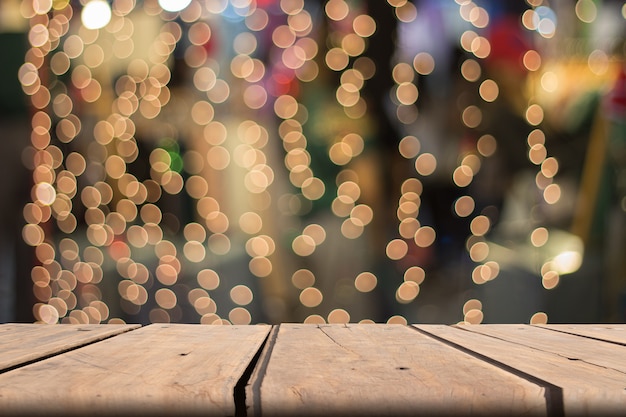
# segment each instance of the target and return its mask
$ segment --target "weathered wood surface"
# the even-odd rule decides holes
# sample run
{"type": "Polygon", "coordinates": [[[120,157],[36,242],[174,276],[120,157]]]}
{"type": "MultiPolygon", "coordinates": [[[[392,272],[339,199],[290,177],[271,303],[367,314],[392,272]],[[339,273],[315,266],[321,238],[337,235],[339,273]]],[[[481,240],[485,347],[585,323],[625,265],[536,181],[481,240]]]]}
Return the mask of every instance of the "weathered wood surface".
{"type": "Polygon", "coordinates": [[[345,415],[543,415],[547,414],[544,387],[440,342],[403,325],[311,325],[285,324],[270,338],[259,363],[260,371],[255,373],[251,379],[247,397],[252,412],[256,415],[326,415],[330,416],[345,415]]]}
{"type": "Polygon", "coordinates": [[[524,373],[542,381],[548,386],[548,403],[555,414],[563,414],[567,416],[590,415],[626,415],[626,374],[619,370],[595,364],[584,359],[593,356],[597,353],[607,355],[602,362],[623,359],[626,355],[626,347],[614,345],[567,334],[550,334],[548,329],[534,329],[530,326],[506,325],[489,326],[488,332],[481,326],[461,326],[415,325],[420,330],[496,362],[514,372],[524,373]]]}
{"type": "Polygon", "coordinates": [[[626,415],[626,348],[623,337],[626,325],[366,325],[314,325],[294,324],[246,326],[211,326],[176,324],[158,324],[143,327],[122,325],[5,325],[0,325],[0,417],[19,415],[208,415],[241,416],[444,415],[533,416],[626,415]]]}
{"type": "Polygon", "coordinates": [[[234,388],[265,339],[270,326],[208,326],[180,325],[151,325],[78,349],[0,374],[0,414],[51,415],[193,415],[235,415],[234,388]]]}
{"type": "Polygon", "coordinates": [[[626,324],[592,324],[582,325],[560,324],[551,324],[547,325],[536,325],[540,327],[595,339],[603,340],[624,345],[626,345],[626,324]]]}
{"type": "Polygon", "coordinates": [[[83,325],[59,326],[24,324],[5,324],[0,326],[0,371],[43,358],[54,355],[125,332],[140,326],[137,325],[83,325]]]}
{"type": "Polygon", "coordinates": [[[495,338],[499,338],[523,346],[531,347],[536,350],[550,352],[568,359],[573,362],[585,362],[596,366],[614,370],[623,373],[626,377],[626,349],[622,346],[565,333],[553,331],[535,326],[519,325],[503,325],[495,324],[487,326],[463,326],[467,330],[495,338]]]}

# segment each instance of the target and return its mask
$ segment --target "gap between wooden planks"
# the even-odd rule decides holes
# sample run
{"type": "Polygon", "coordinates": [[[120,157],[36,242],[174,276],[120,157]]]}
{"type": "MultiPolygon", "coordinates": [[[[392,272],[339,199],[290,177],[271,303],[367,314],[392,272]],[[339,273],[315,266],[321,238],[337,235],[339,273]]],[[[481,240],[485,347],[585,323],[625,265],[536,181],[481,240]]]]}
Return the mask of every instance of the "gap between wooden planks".
{"type": "Polygon", "coordinates": [[[522,325],[439,326],[435,325],[318,325],[284,324],[277,326],[207,326],[171,324],[142,327],[101,325],[78,326],[0,325],[0,361],[11,364],[0,369],[0,414],[40,411],[44,414],[74,415],[137,414],[273,415],[597,415],[615,412],[624,402],[625,374],[623,337],[626,327],[598,325],[562,325],[537,327],[522,325]],[[30,340],[31,352],[7,341],[6,335],[12,332],[30,340]],[[6,360],[11,353],[22,360],[21,364],[6,360]],[[32,358],[38,354],[42,355],[39,361],[32,358]]]}
{"type": "MultiPolygon", "coordinates": [[[[626,415],[626,347],[615,342],[615,336],[596,326],[568,326],[568,330],[575,333],[564,333],[564,325],[537,326],[517,325],[439,326],[415,326],[415,327],[447,342],[468,350],[505,366],[538,378],[555,388],[552,399],[561,403],[553,405],[556,411],[569,416],[590,415],[594,416],[615,415],[626,415]]],[[[613,326],[617,331],[626,330],[626,326],[613,326]]]]}
{"type": "MultiPolygon", "coordinates": [[[[220,416],[236,414],[234,389],[267,336],[271,326],[208,326],[177,324],[155,324],[132,330],[98,342],[82,346],[0,373],[0,415],[81,415],[208,415],[220,416]]],[[[69,328],[73,325],[58,325],[69,328]]]]}
{"type": "Polygon", "coordinates": [[[403,326],[323,325],[313,326],[290,324],[274,328],[246,391],[251,415],[560,415],[626,415],[626,382],[623,362],[626,358],[625,347],[614,342],[625,326],[608,326],[604,329],[590,326],[567,327],[567,331],[581,335],[565,334],[562,327],[517,325],[444,326],[430,325],[403,326]]]}
{"type": "Polygon", "coordinates": [[[141,327],[137,325],[111,325],[107,324],[97,325],[39,325],[18,323],[20,324],[0,324],[0,372],[5,372],[10,369],[52,356],[126,332],[141,327]]]}

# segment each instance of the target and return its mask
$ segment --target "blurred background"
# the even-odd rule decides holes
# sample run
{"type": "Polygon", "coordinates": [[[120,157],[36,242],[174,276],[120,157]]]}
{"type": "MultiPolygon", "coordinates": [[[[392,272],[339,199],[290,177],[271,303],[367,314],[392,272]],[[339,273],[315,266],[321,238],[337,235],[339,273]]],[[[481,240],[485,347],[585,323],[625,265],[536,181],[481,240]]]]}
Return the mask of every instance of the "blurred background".
{"type": "Polygon", "coordinates": [[[1,159],[0,322],[249,324],[290,322],[493,323],[622,322],[626,320],[626,81],[625,70],[626,2],[615,0],[1,0],[0,5],[0,115],[1,159]]]}

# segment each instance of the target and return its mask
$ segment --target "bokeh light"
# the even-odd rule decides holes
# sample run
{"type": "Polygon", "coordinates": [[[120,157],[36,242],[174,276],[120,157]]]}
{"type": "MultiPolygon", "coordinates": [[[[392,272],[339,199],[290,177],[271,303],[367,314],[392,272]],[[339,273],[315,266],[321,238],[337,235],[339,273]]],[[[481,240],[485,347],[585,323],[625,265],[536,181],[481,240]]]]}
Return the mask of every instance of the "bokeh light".
{"type": "Polygon", "coordinates": [[[99,29],[105,27],[110,22],[112,13],[109,5],[106,1],[100,0],[92,0],[86,3],[81,13],[81,20],[84,26],[88,29],[99,29]]]}
{"type": "MultiPolygon", "coordinates": [[[[600,81],[615,76],[614,54],[603,42],[567,43],[562,32],[585,24],[590,34],[602,18],[599,2],[576,0],[568,23],[547,1],[527,1],[514,16],[525,44],[514,50],[490,31],[502,23],[490,7],[470,1],[449,2],[446,19],[455,21],[450,34],[426,19],[426,5],[404,0],[382,2],[388,13],[380,17],[364,1],[328,0],[321,6],[302,1],[225,1],[165,0],[138,2],[132,0],[68,2],[26,0],[20,10],[28,24],[28,49],[16,76],[32,110],[29,143],[21,158],[31,172],[30,199],[22,209],[21,239],[33,249],[37,263],[31,270],[35,319],[45,323],[102,323],[128,320],[214,324],[245,324],[296,319],[308,323],[374,322],[374,308],[384,292],[393,305],[378,321],[403,324],[420,319],[427,306],[418,301],[432,296],[430,279],[457,267],[467,303],[454,306],[455,320],[475,325],[485,320],[479,291],[510,270],[503,242],[513,239],[535,254],[551,250],[560,235],[552,223],[573,200],[570,182],[561,180],[573,171],[554,138],[574,106],[571,92],[582,98],[584,91],[563,74],[566,65],[555,52],[577,50],[581,70],[600,81]],[[525,192],[519,204],[528,210],[528,218],[509,220],[517,210],[497,199],[525,192]],[[495,128],[503,112],[516,121],[515,132],[495,128]],[[523,170],[529,185],[521,188],[520,177],[502,175],[502,170],[523,170]],[[380,38],[395,39],[381,48],[380,38]]],[[[531,269],[546,290],[558,290],[561,276],[579,269],[583,252],[577,248],[534,259],[531,269]]],[[[547,322],[547,316],[537,312],[529,322],[547,322]]]]}

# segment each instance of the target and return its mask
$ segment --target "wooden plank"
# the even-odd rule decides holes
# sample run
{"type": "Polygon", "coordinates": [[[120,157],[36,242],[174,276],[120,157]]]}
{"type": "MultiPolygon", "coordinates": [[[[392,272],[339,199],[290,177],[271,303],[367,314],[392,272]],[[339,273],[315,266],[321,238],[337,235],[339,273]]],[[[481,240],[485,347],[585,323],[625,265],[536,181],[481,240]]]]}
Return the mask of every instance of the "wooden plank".
{"type": "Polygon", "coordinates": [[[235,415],[234,388],[269,332],[271,326],[211,326],[176,324],[161,324],[148,326],[26,366],[0,374],[0,409],[3,415],[21,414],[70,415],[195,415],[235,415]]]}
{"type": "Polygon", "coordinates": [[[626,324],[585,324],[581,325],[561,324],[544,324],[535,326],[577,335],[606,341],[619,344],[626,345],[626,324]]]}
{"type": "MultiPolygon", "coordinates": [[[[626,377],[622,372],[602,367],[583,361],[573,361],[562,355],[541,349],[500,338],[488,336],[478,331],[470,331],[477,326],[461,326],[457,327],[437,325],[414,325],[421,330],[460,346],[485,357],[547,382],[553,386],[550,400],[556,410],[561,409],[565,415],[600,415],[623,414],[623,405],[626,400],[626,377]]],[[[510,327],[499,328],[499,333],[506,333],[510,327]]],[[[478,325],[484,329],[493,325],[478,325]]],[[[597,340],[595,344],[603,344],[597,340]]]]}
{"type": "Polygon", "coordinates": [[[56,325],[30,324],[1,324],[0,329],[0,372],[7,369],[60,353],[140,327],[139,325],[92,324],[88,325],[72,325],[68,324],[56,325]]]}
{"type": "Polygon", "coordinates": [[[460,326],[469,331],[475,332],[533,348],[534,349],[553,353],[564,357],[572,361],[580,361],[618,371],[626,374],[626,346],[608,343],[604,343],[591,339],[575,335],[552,331],[541,327],[525,325],[492,324],[494,325],[464,325],[460,326]]]}
{"type": "Polygon", "coordinates": [[[258,364],[264,371],[253,374],[248,393],[257,397],[247,398],[248,409],[264,415],[334,416],[343,415],[493,415],[547,415],[545,388],[419,333],[410,327],[398,325],[326,325],[282,324],[274,340],[269,339],[265,357],[258,364]]]}

